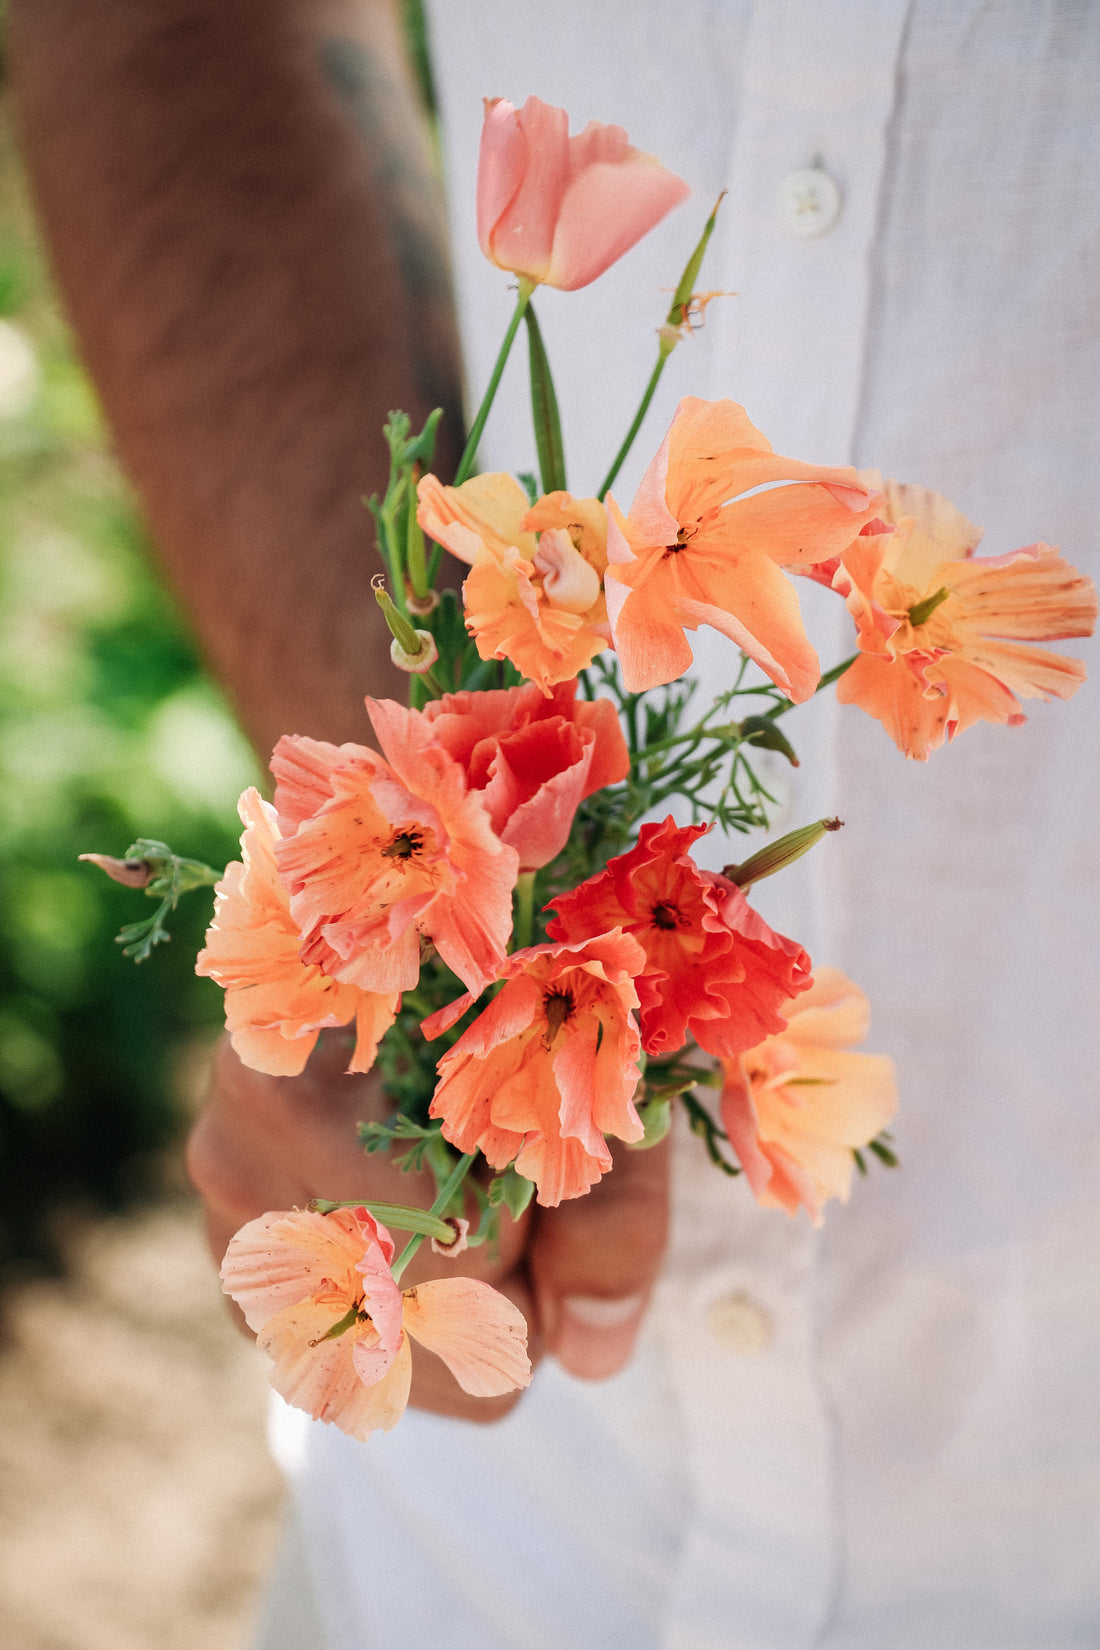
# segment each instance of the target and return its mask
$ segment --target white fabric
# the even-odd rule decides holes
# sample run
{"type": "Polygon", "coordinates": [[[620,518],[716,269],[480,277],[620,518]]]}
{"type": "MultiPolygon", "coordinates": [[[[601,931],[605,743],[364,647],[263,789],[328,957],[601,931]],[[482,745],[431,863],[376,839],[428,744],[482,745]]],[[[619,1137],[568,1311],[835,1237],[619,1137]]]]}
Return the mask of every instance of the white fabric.
{"type": "MultiPolygon", "coordinates": [[[[513,1417],[485,1431],[414,1415],[365,1447],[307,1421],[294,1476],[332,1650],[595,1650],[1061,1650],[1100,1643],[1100,1177],[1096,683],[1067,705],[1034,705],[1022,729],[975,728],[925,766],[904,762],[877,723],[822,696],[790,728],[807,760],[779,824],[839,811],[848,828],[757,894],[766,916],[865,985],[874,1003],[873,1049],[894,1054],[900,1071],[899,1171],[875,1170],[820,1231],[761,1209],[680,1142],[673,1246],[638,1357],[618,1380],[585,1387],[546,1365],[513,1417]],[[738,1352],[714,1332],[713,1306],[746,1295],[772,1333],[764,1350],[738,1352]]],[[[437,0],[430,15],[449,160],[456,267],[473,385],[483,384],[513,297],[476,250],[472,199],[481,94],[539,95],[583,120],[615,120],[692,183],[696,196],[622,263],[583,293],[536,296],[566,421],[570,484],[578,494],[596,487],[647,375],[668,292],[719,188],[730,187],[702,281],[738,292],[710,307],[704,331],[677,351],[619,497],[624,505],[683,392],[740,399],[779,451],[817,462],[866,464],[943,491],[987,530],[987,554],[1046,539],[1096,574],[1100,12],[1065,0],[661,1],[437,0]],[[836,225],[812,239],[784,227],[779,190],[791,172],[823,166],[842,191],[836,225]]],[[[522,354],[512,366],[484,443],[488,462],[531,468],[522,354]]],[[[807,584],[804,606],[825,665],[851,650],[842,604],[807,584]]],[[[711,689],[728,680],[730,645],[703,631],[696,657],[711,689]]],[[[1067,647],[1097,669],[1094,645],[1067,647]]]]}

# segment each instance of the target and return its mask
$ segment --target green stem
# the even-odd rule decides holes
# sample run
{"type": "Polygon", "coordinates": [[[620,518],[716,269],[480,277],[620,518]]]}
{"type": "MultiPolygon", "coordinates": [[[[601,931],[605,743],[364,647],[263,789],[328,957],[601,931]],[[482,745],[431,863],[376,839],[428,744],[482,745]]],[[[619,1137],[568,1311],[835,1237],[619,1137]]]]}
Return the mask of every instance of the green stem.
{"type": "Polygon", "coordinates": [[[366,1208],[381,1224],[447,1242],[453,1239],[453,1228],[430,1212],[403,1205],[378,1202],[361,1198],[354,1200],[334,1200],[314,1199],[309,1206],[315,1212],[326,1215],[342,1208],[366,1208]]]}
{"type": "Polygon", "coordinates": [[[532,944],[534,921],[535,871],[519,873],[516,886],[516,917],[514,927],[514,933],[516,949],[523,949],[532,944]]]}
{"type": "MultiPolygon", "coordinates": [[[[846,659],[821,676],[815,690],[815,694],[823,691],[834,683],[855,663],[859,656],[858,652],[846,659]]],[[[795,707],[795,701],[785,698],[774,708],[763,713],[772,721],[795,707]]]]}
{"type": "Polygon", "coordinates": [[[502,376],[505,365],[521,321],[536,284],[526,277],[520,276],[517,304],[507,330],[484,396],[470,431],[467,442],[454,479],[454,486],[460,485],[469,477],[476,459],[478,445],[502,376]]]}
{"type": "MultiPolygon", "coordinates": [[[[461,1156],[436,1198],[429,1213],[433,1217],[443,1216],[474,1162],[474,1154],[461,1156]]],[[[405,1269],[417,1252],[424,1239],[424,1234],[416,1233],[408,1242],[391,1269],[394,1280],[398,1281],[405,1269]]]]}
{"type": "Polygon", "coordinates": [[[662,344],[653,370],[632,423],[601,487],[597,496],[602,501],[617,477],[631,449],[647,413],[671,350],[665,348],[662,344]]]}

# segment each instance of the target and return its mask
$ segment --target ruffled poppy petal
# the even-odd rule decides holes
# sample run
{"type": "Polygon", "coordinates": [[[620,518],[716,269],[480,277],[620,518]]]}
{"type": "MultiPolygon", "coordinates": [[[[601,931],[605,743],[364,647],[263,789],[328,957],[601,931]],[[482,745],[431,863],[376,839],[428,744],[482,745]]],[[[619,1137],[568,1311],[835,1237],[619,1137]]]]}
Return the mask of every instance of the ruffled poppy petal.
{"type": "Polygon", "coordinates": [[[404,1323],[407,1333],[442,1359],[463,1389],[474,1397],[495,1397],[529,1385],[532,1369],[526,1348],[526,1323],[519,1309],[501,1293],[483,1282],[466,1277],[434,1280],[404,1291],[404,1323]]]}

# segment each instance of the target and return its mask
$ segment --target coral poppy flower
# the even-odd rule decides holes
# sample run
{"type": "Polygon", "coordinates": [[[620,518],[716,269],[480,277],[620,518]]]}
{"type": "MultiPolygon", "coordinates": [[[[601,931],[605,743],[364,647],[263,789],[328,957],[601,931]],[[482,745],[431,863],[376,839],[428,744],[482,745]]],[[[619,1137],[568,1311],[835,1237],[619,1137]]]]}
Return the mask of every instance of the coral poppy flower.
{"type": "MultiPolygon", "coordinates": [[[[429,1113],[443,1120],[443,1136],[464,1153],[480,1149],[495,1169],[514,1162],[516,1172],[537,1184],[537,1202],[550,1207],[583,1194],[613,1166],[605,1135],[636,1142],[645,1133],[632,1100],[638,1081],[639,1038],[634,1013],[638,1000],[632,977],[644,964],[644,954],[635,941],[617,930],[575,945],[542,945],[513,953],[501,969],[502,990],[439,1062],[440,1079],[429,1113]]],[[[424,1035],[434,1038],[462,1015],[473,999],[465,996],[424,1021],[424,1035]]]]}
{"type": "Polygon", "coordinates": [[[691,191],[653,156],[631,147],[623,128],[590,122],[578,136],[568,136],[568,114],[531,96],[520,110],[504,99],[486,99],[476,187],[479,246],[490,261],[529,280],[572,291],[590,283],[637,242],[691,191]]]}
{"type": "Polygon", "coordinates": [[[722,1123],[758,1202],[796,1214],[800,1206],[820,1225],[822,1204],[832,1196],[847,1202],[854,1165],[852,1150],[866,1146],[892,1120],[897,1102],[893,1063],[888,1057],[851,1052],[851,1045],[865,1040],[870,1010],[864,993],[835,968],[817,970],[811,990],[783,1007],[788,1027],[735,1060],[723,1062],[725,1084],[721,1104],[722,1123]]]}
{"type": "Polygon", "coordinates": [[[542,868],[564,848],[579,802],[595,791],[624,779],[629,771],[629,754],[614,707],[609,700],[577,701],[575,681],[556,686],[547,700],[534,683],[506,690],[447,695],[427,705],[423,712],[444,748],[461,764],[470,788],[481,794],[497,836],[518,851],[520,872],[542,868]]]}
{"type": "Polygon", "coordinates": [[[508,659],[548,696],[555,684],[572,679],[610,642],[601,578],[606,565],[606,512],[598,499],[575,500],[567,493],[546,494],[532,509],[518,483],[509,474],[495,473],[476,477],[456,488],[442,486],[434,476],[425,476],[418,485],[418,520],[425,531],[472,567],[463,587],[467,624],[482,659],[508,659]]]}
{"type": "Polygon", "coordinates": [[[242,861],[230,864],[215,891],[215,915],[196,963],[196,973],[212,977],[225,988],[226,1023],[234,1050],[247,1067],[273,1075],[299,1075],[323,1028],[356,1022],[356,1042],[348,1070],[359,1073],[371,1069],[379,1040],[395,1019],[399,996],[365,991],[327,976],[316,964],[304,962],[299,953],[301,933],[290,912],[288,896],[278,878],[275,856],[279,835],[275,811],[252,787],[242,795],[238,807],[245,829],[241,839],[242,861]]]}
{"type": "Polygon", "coordinates": [[[661,824],[643,824],[634,850],[610,860],[604,871],[551,903],[558,914],[546,927],[550,939],[573,942],[618,926],[642,944],[646,960],[636,979],[644,1050],[657,1056],[683,1047],[689,1033],[704,1050],[731,1057],[784,1025],[780,1004],[810,984],[810,959],[802,947],[774,932],[750,906],[743,890],[723,876],[698,868],[687,850],[709,828],[702,825],[678,827],[670,816],[661,824]]]}
{"type": "Polygon", "coordinates": [[[854,469],[817,466],[778,456],[741,407],[729,400],[713,402],[683,398],[665,440],[646,473],[626,518],[609,499],[608,559],[605,590],[611,627],[628,691],[640,691],[677,679],[691,666],[693,656],[685,632],[709,624],[738,645],[792,699],[800,702],[812,695],[820,675],[817,657],[804,632],[795,589],[780,569],[799,570],[839,554],[873,515],[874,493],[854,469]],[[777,481],[793,484],[754,491],[777,481]]]}
{"type": "Polygon", "coordinates": [[[1086,677],[1082,662],[1025,644],[1091,634],[1098,608],[1093,584],[1041,542],[1005,556],[985,558],[972,555],[982,533],[945,498],[921,488],[886,482],[882,513],[895,531],[858,539],[844,553],[832,584],[844,594],[859,631],[860,658],[837,682],[840,702],[855,703],[882,722],[904,754],[920,760],[978,720],[1015,725],[1025,720],[1019,697],[1068,698],[1086,677]]]}
{"type": "Polygon", "coordinates": [[[240,1306],[261,1347],[274,1361],[270,1382],[289,1403],[363,1441],[375,1430],[390,1431],[407,1408],[411,1374],[410,1336],[441,1358],[464,1390],[475,1396],[499,1396],[529,1383],[531,1370],[526,1351],[526,1324],[518,1308],[487,1284],[463,1276],[422,1283],[402,1291],[390,1272],[395,1247],[388,1231],[363,1207],[321,1215],[307,1211],[271,1212],[249,1223],[231,1239],[221,1270],[225,1290],[240,1306]]]}
{"type": "Polygon", "coordinates": [[[494,975],[511,931],[511,897],[517,875],[518,855],[497,838],[481,797],[468,790],[462,768],[440,745],[425,719],[394,702],[367,700],[367,708],[386,759],[359,745],[334,746],[302,737],[285,737],[276,748],[271,767],[277,781],[275,803],[284,837],[275,850],[281,879],[289,891],[291,913],[305,935],[303,958],[318,962],[329,975],[373,991],[411,990],[419,976],[420,937],[425,936],[468,988],[478,992],[494,975]]]}

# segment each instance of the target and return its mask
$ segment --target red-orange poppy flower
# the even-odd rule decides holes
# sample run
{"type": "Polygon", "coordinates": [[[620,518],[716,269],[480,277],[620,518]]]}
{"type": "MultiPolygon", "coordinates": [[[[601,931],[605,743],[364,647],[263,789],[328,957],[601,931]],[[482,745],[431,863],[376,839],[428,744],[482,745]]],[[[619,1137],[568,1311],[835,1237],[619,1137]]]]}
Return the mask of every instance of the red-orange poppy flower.
{"type": "Polygon", "coordinates": [[[781,569],[799,570],[839,554],[873,515],[874,493],[854,469],[817,466],[778,456],[741,407],[729,400],[711,403],[690,397],[682,400],[666,437],[645,476],[626,518],[609,499],[608,560],[605,589],[610,624],[628,690],[640,691],[677,679],[688,670],[693,657],[685,632],[705,624],[715,628],[742,648],[793,700],[802,701],[812,694],[819,678],[818,659],[804,632],[795,589],[781,569]]]}
{"type": "Polygon", "coordinates": [[[515,478],[502,472],[479,475],[457,488],[443,486],[433,475],[423,477],[418,487],[418,520],[426,532],[472,568],[463,585],[466,623],[482,659],[508,659],[548,696],[554,685],[575,678],[610,641],[601,580],[606,563],[606,512],[597,499],[576,499],[563,491],[543,496],[532,508],[515,478]]]}
{"type": "Polygon", "coordinates": [[[289,1403],[363,1441],[375,1430],[389,1431],[403,1415],[409,1397],[411,1370],[410,1336],[443,1359],[463,1389],[475,1396],[499,1396],[529,1383],[531,1370],[526,1351],[526,1325],[520,1310],[488,1284],[466,1277],[440,1279],[401,1290],[390,1270],[395,1248],[389,1233],[363,1206],[322,1215],[304,1210],[270,1212],[244,1226],[230,1242],[221,1270],[225,1291],[239,1304],[261,1347],[274,1361],[270,1382],[289,1403]]]}
{"type": "Polygon", "coordinates": [[[280,877],[288,890],[292,915],[304,934],[303,957],[321,964],[326,973],[370,991],[410,990],[418,980],[421,935],[432,942],[445,962],[471,990],[479,991],[493,977],[511,932],[511,897],[518,871],[518,855],[497,838],[481,797],[468,789],[461,766],[443,749],[425,718],[393,702],[368,699],[367,708],[386,759],[357,745],[334,746],[302,737],[285,737],[276,748],[271,764],[277,783],[275,802],[284,836],[276,850],[280,877]]]}
{"type": "Polygon", "coordinates": [[[629,771],[629,754],[613,704],[608,700],[576,700],[576,682],[557,685],[547,699],[533,683],[506,690],[447,695],[425,707],[424,714],[444,748],[461,764],[469,785],[485,802],[494,830],[504,843],[517,848],[520,872],[542,868],[564,848],[579,802],[595,791],[624,779],[629,771]]]}
{"type": "Polygon", "coordinates": [[[245,829],[241,839],[242,861],[230,864],[216,889],[214,918],[196,962],[196,973],[213,977],[225,990],[226,1023],[234,1049],[245,1066],[273,1075],[297,1075],[302,1071],[322,1029],[356,1022],[356,1041],[348,1069],[353,1072],[370,1070],[381,1037],[393,1022],[400,998],[395,994],[370,992],[334,979],[300,956],[301,932],[290,911],[288,896],[278,878],[275,856],[279,833],[274,809],[251,787],[240,799],[239,810],[245,829]]]}
{"type": "Polygon", "coordinates": [[[851,1051],[867,1034],[870,1008],[862,991],[836,969],[820,968],[809,991],[782,1007],[787,1027],[736,1059],[723,1062],[725,1084],[721,1104],[721,1120],[755,1197],[764,1205],[781,1208],[793,1215],[803,1206],[820,1225],[822,1204],[832,1196],[847,1202],[854,1166],[852,1151],[864,1147],[888,1125],[897,1107],[893,1062],[889,1058],[851,1051]]]}
{"type": "Polygon", "coordinates": [[[775,933],[750,905],[742,890],[722,875],[699,869],[687,850],[708,828],[702,825],[678,827],[670,816],[661,824],[642,825],[635,849],[610,861],[603,872],[551,902],[558,914],[546,927],[550,939],[574,942],[618,926],[642,944],[646,960],[636,979],[644,1050],[655,1056],[682,1048],[689,1033],[704,1050],[731,1057],[784,1025],[780,1004],[810,984],[810,959],[801,946],[775,933]]]}
{"type": "MultiPolygon", "coordinates": [[[[639,1078],[634,974],[644,965],[644,954],[634,940],[617,930],[574,945],[542,945],[515,952],[501,968],[502,990],[439,1062],[440,1077],[430,1114],[443,1120],[443,1136],[464,1153],[480,1150],[497,1170],[514,1161],[516,1172],[537,1184],[537,1202],[547,1207],[583,1194],[613,1166],[605,1135],[636,1142],[645,1132],[632,1102],[639,1078]]],[[[423,1023],[426,1036],[437,1036],[465,1012],[472,999],[464,996],[423,1023]]]]}
{"type": "Polygon", "coordinates": [[[579,135],[569,137],[567,113],[531,96],[519,110],[505,99],[487,99],[478,165],[477,218],[479,244],[492,263],[538,282],[569,291],[588,285],[662,219],[690,190],[654,157],[630,146],[623,128],[590,122],[579,135]]]}
{"type": "Polygon", "coordinates": [[[1024,720],[1019,698],[1069,698],[1085,678],[1083,663],[1029,644],[1091,634],[1097,613],[1095,588],[1052,548],[1040,543],[1007,555],[987,558],[972,554],[982,532],[939,494],[889,481],[879,513],[895,528],[892,533],[860,537],[844,552],[832,584],[844,594],[857,625],[861,655],[837,683],[839,702],[856,704],[881,721],[904,754],[924,761],[942,743],[979,720],[1016,725],[1024,720]]]}

